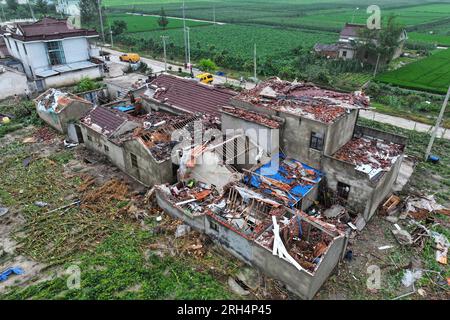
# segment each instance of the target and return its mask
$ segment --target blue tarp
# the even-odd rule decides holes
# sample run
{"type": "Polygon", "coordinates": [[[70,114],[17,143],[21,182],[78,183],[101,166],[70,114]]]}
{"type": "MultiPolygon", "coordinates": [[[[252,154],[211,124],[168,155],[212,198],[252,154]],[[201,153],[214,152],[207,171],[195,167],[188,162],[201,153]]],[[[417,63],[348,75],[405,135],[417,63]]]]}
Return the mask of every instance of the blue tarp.
{"type": "Polygon", "coordinates": [[[113,107],[113,109],[118,110],[122,112],[126,112],[131,111],[135,109],[135,107],[131,105],[127,105],[129,106],[119,106],[113,107]]]}
{"type": "MultiPolygon", "coordinates": [[[[265,177],[288,184],[292,185],[293,182],[297,182],[287,194],[281,190],[289,200],[289,206],[292,207],[306,195],[306,194],[315,186],[307,183],[303,183],[304,181],[300,179],[292,178],[288,178],[289,174],[288,170],[286,168],[287,165],[282,162],[299,163],[305,169],[314,171],[316,175],[315,179],[311,179],[316,183],[320,182],[323,176],[322,172],[313,168],[294,159],[287,159],[284,154],[280,153],[279,156],[279,166],[278,170],[275,174],[271,175],[264,174],[264,172],[268,172],[272,166],[273,159],[268,163],[260,167],[254,171],[257,175],[253,174],[251,178],[250,184],[256,188],[260,188],[261,184],[261,176],[265,177]]],[[[262,192],[270,194],[271,190],[262,189],[262,192]]],[[[245,178],[245,182],[248,183],[248,178],[245,178]]]]}

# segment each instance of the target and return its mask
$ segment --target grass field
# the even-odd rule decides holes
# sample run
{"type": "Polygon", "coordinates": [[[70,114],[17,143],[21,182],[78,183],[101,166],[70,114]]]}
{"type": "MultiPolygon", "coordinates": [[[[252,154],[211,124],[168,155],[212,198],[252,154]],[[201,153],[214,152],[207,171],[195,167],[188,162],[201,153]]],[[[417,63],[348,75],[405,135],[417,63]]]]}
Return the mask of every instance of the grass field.
{"type": "Polygon", "coordinates": [[[412,32],[408,34],[408,37],[410,42],[423,43],[427,43],[435,45],[446,46],[450,46],[450,34],[448,35],[436,34],[422,33],[416,32],[412,32]]]}
{"type": "MultiPolygon", "coordinates": [[[[127,22],[127,33],[142,32],[146,31],[159,30],[163,30],[158,24],[158,17],[137,15],[125,14],[114,14],[112,15],[108,15],[108,23],[111,24],[115,20],[121,20],[127,22]]],[[[165,29],[175,29],[183,27],[183,21],[178,19],[169,19],[169,23],[165,29]]],[[[186,25],[189,27],[193,27],[210,25],[210,23],[204,22],[186,20],[186,25]]]]}
{"type": "Polygon", "coordinates": [[[375,80],[393,85],[413,89],[422,90],[444,94],[447,90],[450,83],[450,50],[443,50],[429,57],[407,65],[396,70],[379,75],[375,80]]]}

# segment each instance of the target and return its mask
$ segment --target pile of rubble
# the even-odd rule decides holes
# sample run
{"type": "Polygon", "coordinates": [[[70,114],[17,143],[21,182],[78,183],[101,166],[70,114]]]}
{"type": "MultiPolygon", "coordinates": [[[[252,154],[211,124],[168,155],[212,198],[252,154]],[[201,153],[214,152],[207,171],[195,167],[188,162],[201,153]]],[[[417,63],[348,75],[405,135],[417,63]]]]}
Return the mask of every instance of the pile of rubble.
{"type": "Polygon", "coordinates": [[[354,164],[357,170],[368,174],[371,179],[383,171],[388,171],[392,165],[403,152],[403,147],[400,145],[392,143],[387,143],[383,141],[366,137],[354,138],[347,143],[334,154],[334,158],[354,164]]]}
{"type": "Polygon", "coordinates": [[[281,80],[278,78],[271,78],[252,89],[239,94],[237,99],[250,103],[257,106],[261,106],[302,116],[326,123],[331,123],[344,114],[347,109],[364,108],[369,108],[369,99],[363,94],[359,92],[351,94],[322,89],[313,85],[308,83],[290,82],[281,80]]]}
{"type": "Polygon", "coordinates": [[[221,109],[225,112],[246,120],[264,125],[275,129],[280,128],[281,125],[280,121],[278,121],[266,115],[246,110],[238,108],[230,107],[231,106],[226,106],[221,109]]]}

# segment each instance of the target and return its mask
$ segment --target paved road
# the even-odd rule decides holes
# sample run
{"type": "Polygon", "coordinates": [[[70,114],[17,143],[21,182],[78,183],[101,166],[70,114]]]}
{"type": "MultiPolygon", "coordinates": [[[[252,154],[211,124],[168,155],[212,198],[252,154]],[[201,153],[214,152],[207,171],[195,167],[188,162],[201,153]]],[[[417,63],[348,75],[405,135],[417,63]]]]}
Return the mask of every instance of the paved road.
{"type": "MultiPolygon", "coordinates": [[[[360,116],[364,118],[377,121],[383,123],[389,124],[406,129],[413,130],[420,132],[431,132],[432,127],[429,125],[398,117],[383,114],[367,110],[361,110],[360,116]]],[[[140,59],[152,68],[154,72],[160,72],[164,71],[164,62],[152,59],[144,58],[140,59]]],[[[240,84],[238,80],[218,76],[214,76],[214,83],[219,84],[227,82],[239,86],[240,84]]],[[[103,50],[111,53],[111,61],[119,64],[128,65],[124,62],[120,62],[119,57],[122,53],[118,51],[110,49],[103,49],[103,50]]],[[[450,140],[450,129],[439,128],[438,133],[438,137],[450,140]]],[[[246,90],[255,87],[254,83],[247,82],[245,85],[246,90]]],[[[176,70],[181,66],[172,64],[168,64],[168,66],[172,66],[173,70],[176,70]]],[[[201,74],[200,70],[193,68],[194,75],[201,74]]]]}
{"type": "MultiPolygon", "coordinates": [[[[208,20],[195,19],[189,18],[184,19],[187,21],[202,22],[215,24],[220,25],[224,25],[227,23],[208,20]]],[[[141,16],[160,17],[160,15],[152,14],[134,13],[128,12],[125,14],[141,16]]],[[[181,17],[169,16],[166,17],[170,19],[181,20],[185,20],[181,17]]]]}
{"type": "MultiPolygon", "coordinates": [[[[413,130],[420,132],[431,132],[434,126],[429,125],[402,118],[383,114],[372,111],[366,110],[361,110],[360,116],[367,119],[373,120],[384,123],[389,124],[406,129],[413,130]]],[[[439,127],[437,137],[446,139],[450,140],[450,129],[446,129],[439,127]]]]}
{"type": "MultiPolygon", "coordinates": [[[[163,72],[165,70],[165,66],[164,62],[152,59],[141,57],[141,60],[151,67],[155,73],[163,72]]],[[[107,48],[104,48],[101,50],[111,53],[110,60],[111,58],[111,62],[127,65],[128,63],[119,61],[119,56],[124,53],[118,51],[107,48]]],[[[240,83],[238,80],[215,75],[214,76],[214,84],[222,84],[227,82],[240,87],[240,83]]],[[[245,88],[248,89],[254,88],[255,84],[250,82],[245,82],[245,88]]],[[[180,67],[184,67],[182,66],[168,63],[167,66],[172,66],[172,70],[176,71],[180,67]]],[[[194,68],[193,72],[195,76],[203,72],[198,69],[194,68]]],[[[183,71],[190,72],[188,71],[183,68],[183,71]]]]}

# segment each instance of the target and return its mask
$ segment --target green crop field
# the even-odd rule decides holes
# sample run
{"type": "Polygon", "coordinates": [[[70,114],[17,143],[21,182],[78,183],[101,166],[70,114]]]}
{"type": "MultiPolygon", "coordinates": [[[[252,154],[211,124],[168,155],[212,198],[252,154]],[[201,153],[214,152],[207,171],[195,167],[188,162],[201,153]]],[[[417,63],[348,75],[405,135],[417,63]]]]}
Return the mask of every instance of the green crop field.
{"type": "MultiPolygon", "coordinates": [[[[336,35],[332,33],[294,30],[288,30],[269,27],[243,26],[227,24],[228,25],[216,25],[191,29],[190,34],[191,49],[207,51],[214,46],[214,50],[221,51],[225,50],[245,59],[251,58],[253,54],[254,43],[257,45],[258,56],[262,57],[267,56],[276,56],[285,53],[298,46],[309,47],[313,46],[317,42],[332,42],[337,39],[336,35]]],[[[171,44],[178,47],[183,47],[183,33],[182,29],[147,32],[135,34],[135,37],[146,39],[152,39],[157,42],[161,42],[160,35],[169,35],[168,43],[169,45],[168,54],[170,55],[171,44]]]]}
{"type": "Polygon", "coordinates": [[[447,50],[443,50],[429,57],[407,65],[396,70],[379,75],[375,80],[393,85],[414,89],[440,93],[445,93],[450,85],[450,51],[448,48],[447,50]]]}
{"type": "Polygon", "coordinates": [[[443,46],[450,46],[450,35],[432,34],[426,33],[412,32],[408,34],[408,37],[411,42],[420,43],[426,43],[443,46]]]}
{"type": "MultiPolygon", "coordinates": [[[[163,29],[158,25],[158,17],[127,14],[114,14],[106,16],[109,24],[116,20],[121,20],[127,22],[127,33],[142,32],[146,31],[159,30],[163,29]]],[[[174,29],[183,27],[183,21],[179,19],[168,18],[169,23],[165,29],[174,29]]],[[[186,25],[189,27],[193,27],[210,25],[210,23],[204,22],[186,20],[186,25]]]]}

